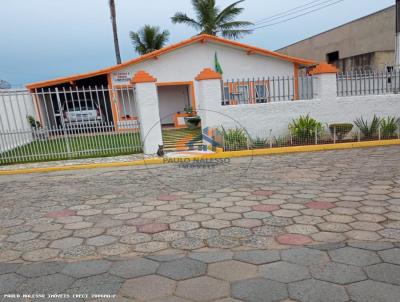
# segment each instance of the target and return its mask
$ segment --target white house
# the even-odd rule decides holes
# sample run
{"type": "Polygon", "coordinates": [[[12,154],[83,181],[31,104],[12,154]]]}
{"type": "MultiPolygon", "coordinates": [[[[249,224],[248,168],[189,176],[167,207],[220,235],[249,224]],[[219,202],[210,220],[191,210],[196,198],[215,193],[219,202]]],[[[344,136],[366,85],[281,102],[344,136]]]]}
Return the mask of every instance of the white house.
{"type": "MultiPolygon", "coordinates": [[[[297,77],[299,68],[315,64],[311,61],[287,56],[260,48],[213,36],[203,34],[166,47],[115,66],[91,72],[29,84],[27,88],[37,93],[36,102],[39,117],[44,124],[56,126],[61,114],[59,107],[68,99],[68,94],[79,99],[79,92],[75,92],[82,88],[104,87],[114,90],[113,94],[109,91],[100,97],[104,102],[103,110],[107,113],[107,121],[124,128],[124,123],[137,119],[138,114],[136,106],[129,104],[133,99],[125,89],[133,86],[135,76],[140,72],[144,71],[154,79],[157,88],[158,108],[159,112],[151,112],[161,120],[162,125],[182,126],[182,120],[185,108],[190,107],[197,109],[201,101],[201,97],[198,93],[198,85],[196,78],[202,70],[206,68],[215,69],[216,58],[222,69],[223,73],[222,77],[224,81],[283,76],[291,77],[293,81],[292,87],[293,99],[297,99],[299,90],[297,77]],[[59,95],[58,100],[52,95],[57,87],[59,95]]],[[[249,84],[226,85],[224,93],[230,95],[243,93],[250,94],[249,84]]]]}
{"type": "Polygon", "coordinates": [[[400,109],[398,81],[398,73],[356,75],[352,77],[337,76],[337,68],[324,62],[319,64],[303,59],[291,57],[234,41],[208,35],[200,35],[118,65],[91,72],[29,84],[26,91],[15,97],[10,91],[1,96],[9,101],[3,103],[5,122],[0,123],[5,143],[0,148],[7,151],[35,139],[46,148],[41,139],[54,141],[63,154],[74,155],[74,150],[69,148],[69,138],[89,137],[98,143],[84,145],[84,152],[90,154],[97,150],[120,148],[121,152],[143,149],[144,153],[154,154],[160,144],[167,143],[177,150],[179,146],[191,147],[213,143],[220,137],[215,129],[239,127],[247,131],[248,142],[255,138],[268,139],[270,146],[281,138],[285,141],[288,135],[288,125],[297,117],[308,114],[326,125],[337,123],[351,123],[360,116],[370,121],[375,114],[380,117],[397,116],[400,109]],[[201,117],[201,130],[163,131],[163,128],[185,128],[185,118],[191,115],[191,110],[201,117]],[[98,138],[104,134],[111,143],[104,144],[104,138],[98,138]]]}

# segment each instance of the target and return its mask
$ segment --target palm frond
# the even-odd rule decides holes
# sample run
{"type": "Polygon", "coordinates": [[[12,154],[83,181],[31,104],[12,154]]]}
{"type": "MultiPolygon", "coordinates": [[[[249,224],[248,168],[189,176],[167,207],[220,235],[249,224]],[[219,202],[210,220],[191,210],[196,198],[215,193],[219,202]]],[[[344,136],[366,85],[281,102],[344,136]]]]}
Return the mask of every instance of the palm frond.
{"type": "Polygon", "coordinates": [[[231,21],[237,16],[241,13],[243,12],[244,8],[240,7],[238,7],[236,6],[245,0],[240,0],[228,6],[219,13],[216,18],[216,22],[219,23],[223,23],[231,21]]]}
{"type": "MultiPolygon", "coordinates": [[[[219,28],[222,30],[239,29],[244,28],[248,28],[248,27],[253,25],[253,23],[246,21],[234,21],[230,22],[219,25],[219,28]]],[[[253,30],[248,29],[251,31],[253,30]]]]}
{"type": "Polygon", "coordinates": [[[137,32],[130,32],[130,37],[134,46],[136,51],[140,54],[145,54],[159,49],[163,47],[168,40],[169,32],[165,30],[161,32],[159,27],[150,25],[146,25],[137,32]]]}
{"type": "Polygon", "coordinates": [[[176,24],[178,23],[185,24],[194,28],[200,30],[202,29],[202,25],[195,20],[189,17],[185,14],[180,12],[177,12],[171,19],[172,23],[176,24]]]}
{"type": "Polygon", "coordinates": [[[248,34],[250,34],[254,31],[251,30],[237,29],[235,30],[222,30],[220,31],[222,36],[225,38],[232,39],[238,39],[248,34]]]}
{"type": "Polygon", "coordinates": [[[229,5],[222,10],[217,6],[215,0],[192,0],[192,4],[195,15],[195,18],[191,18],[184,13],[178,12],[171,18],[173,23],[181,23],[192,27],[198,30],[202,34],[204,33],[212,35],[220,34],[225,37],[236,39],[248,34],[252,33],[252,29],[246,29],[253,24],[247,21],[235,21],[235,19],[239,14],[243,12],[244,8],[236,6],[244,1],[244,0],[237,1],[229,5]]]}

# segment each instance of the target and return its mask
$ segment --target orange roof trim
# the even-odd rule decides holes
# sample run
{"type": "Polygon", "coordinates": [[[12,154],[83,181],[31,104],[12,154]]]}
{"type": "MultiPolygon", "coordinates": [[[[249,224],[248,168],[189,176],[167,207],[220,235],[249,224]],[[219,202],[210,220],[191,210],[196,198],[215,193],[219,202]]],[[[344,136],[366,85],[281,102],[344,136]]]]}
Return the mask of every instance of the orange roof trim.
{"type": "Polygon", "coordinates": [[[131,80],[132,85],[133,84],[142,83],[156,82],[158,80],[152,76],[148,73],[144,71],[138,71],[131,80]]]}
{"type": "Polygon", "coordinates": [[[310,74],[314,75],[330,73],[337,73],[338,71],[338,69],[333,65],[329,64],[325,62],[322,62],[310,71],[310,74]]]}
{"type": "Polygon", "coordinates": [[[215,36],[204,34],[202,34],[172,45],[163,48],[117,65],[91,72],[73,75],[71,76],[58,78],[50,80],[33,83],[26,85],[27,89],[32,89],[55,85],[68,82],[110,73],[121,69],[127,66],[148,60],[149,59],[158,57],[161,55],[194,43],[201,42],[206,40],[240,48],[247,52],[249,50],[257,54],[273,57],[288,61],[302,65],[315,65],[316,62],[289,56],[278,53],[249,45],[215,36]]]}
{"type": "Polygon", "coordinates": [[[203,80],[217,79],[221,79],[222,78],[221,74],[218,73],[209,68],[204,68],[195,79],[198,81],[203,80]]]}

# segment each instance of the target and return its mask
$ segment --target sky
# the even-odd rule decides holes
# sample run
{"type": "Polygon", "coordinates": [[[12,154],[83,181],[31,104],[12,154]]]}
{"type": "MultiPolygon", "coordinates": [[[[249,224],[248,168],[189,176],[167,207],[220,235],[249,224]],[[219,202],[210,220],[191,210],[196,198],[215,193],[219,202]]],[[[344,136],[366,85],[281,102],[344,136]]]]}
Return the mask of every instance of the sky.
{"type": "MultiPolygon", "coordinates": [[[[96,70],[116,64],[109,11],[108,0],[0,0],[0,27],[1,31],[0,50],[0,79],[6,80],[15,87],[20,87],[27,83],[96,70]]],[[[258,30],[239,41],[272,50],[277,49],[395,4],[395,0],[344,0],[332,6],[287,22],[258,30]]],[[[183,25],[173,25],[169,19],[177,10],[192,15],[191,0],[116,0],[117,21],[122,60],[126,61],[137,56],[130,41],[129,34],[131,30],[136,31],[145,24],[157,25],[170,31],[169,45],[195,35],[196,31],[183,25]]],[[[240,19],[254,22],[310,2],[310,0],[246,0],[241,4],[245,9],[240,19]]],[[[235,0],[217,0],[217,4],[222,8],[235,0]]]]}

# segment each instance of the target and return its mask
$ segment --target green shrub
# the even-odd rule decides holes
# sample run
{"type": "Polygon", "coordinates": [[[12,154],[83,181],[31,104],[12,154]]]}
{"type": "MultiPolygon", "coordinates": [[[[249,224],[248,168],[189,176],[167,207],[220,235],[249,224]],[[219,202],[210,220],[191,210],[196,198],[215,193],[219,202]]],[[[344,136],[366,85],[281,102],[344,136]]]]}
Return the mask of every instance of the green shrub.
{"type": "Polygon", "coordinates": [[[340,141],[350,133],[350,132],[353,128],[353,124],[349,123],[340,123],[336,124],[331,124],[328,126],[333,139],[336,134],[336,138],[339,142],[340,141]]]}
{"type": "Polygon", "coordinates": [[[223,135],[224,147],[225,149],[230,151],[247,149],[247,144],[248,142],[247,135],[244,129],[236,127],[237,128],[226,129],[223,127],[221,127],[222,137],[223,135]]]}
{"type": "Polygon", "coordinates": [[[263,148],[268,146],[268,138],[257,137],[253,139],[251,139],[252,148],[263,148]]]}
{"type": "Polygon", "coordinates": [[[29,115],[26,116],[28,123],[33,130],[37,130],[41,128],[41,123],[34,118],[33,116],[29,115]]]}
{"type": "Polygon", "coordinates": [[[372,138],[377,136],[378,131],[380,124],[380,118],[375,115],[374,116],[370,124],[369,124],[367,120],[365,120],[361,117],[355,120],[354,123],[359,129],[365,138],[372,138]]]}
{"type": "Polygon", "coordinates": [[[322,131],[323,127],[322,123],[318,122],[315,118],[310,117],[308,113],[306,116],[301,116],[297,119],[293,119],[292,123],[289,124],[289,129],[293,137],[293,138],[297,139],[304,140],[312,138],[315,138],[316,132],[316,130],[319,135],[322,131]]]}
{"type": "Polygon", "coordinates": [[[396,118],[392,116],[387,116],[389,117],[383,118],[380,120],[381,134],[384,137],[394,137],[399,126],[400,120],[399,118],[396,118]]]}

